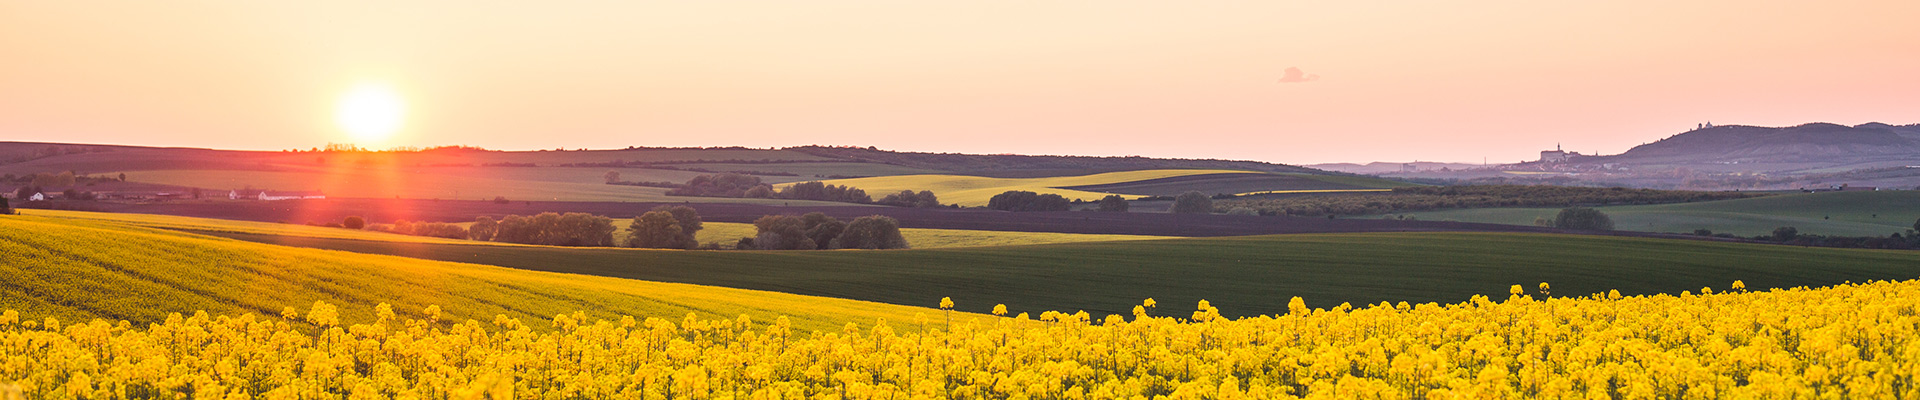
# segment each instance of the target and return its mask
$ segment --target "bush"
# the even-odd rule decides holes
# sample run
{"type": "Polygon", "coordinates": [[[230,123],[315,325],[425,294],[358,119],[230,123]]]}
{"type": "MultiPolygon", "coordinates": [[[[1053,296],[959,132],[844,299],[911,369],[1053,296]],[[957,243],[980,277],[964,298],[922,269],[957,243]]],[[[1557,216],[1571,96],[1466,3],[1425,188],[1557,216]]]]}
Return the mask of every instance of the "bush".
{"type": "Polygon", "coordinates": [[[1610,218],[1599,210],[1580,207],[1562,209],[1554,220],[1554,227],[1564,229],[1587,230],[1612,230],[1614,226],[1610,218]]]}
{"type": "Polygon", "coordinates": [[[1800,236],[1797,231],[1797,228],[1789,226],[1783,226],[1775,229],[1772,233],[1772,237],[1774,240],[1784,242],[1793,240],[1797,237],[1800,236]]]}
{"type": "Polygon", "coordinates": [[[789,215],[768,215],[757,219],[754,223],[758,232],[753,241],[757,248],[765,250],[810,250],[819,248],[818,244],[806,235],[806,226],[802,219],[789,215]]]}
{"type": "Polygon", "coordinates": [[[1097,210],[1103,212],[1127,212],[1130,206],[1129,202],[1119,195],[1109,195],[1102,198],[1098,201],[1098,206],[1097,210]]]}
{"type": "Polygon", "coordinates": [[[897,220],[886,216],[872,215],[857,218],[847,225],[844,232],[832,242],[830,247],[836,249],[902,249],[910,247],[900,232],[897,220]]]}
{"type": "Polygon", "coordinates": [[[1259,215],[1258,211],[1254,209],[1246,207],[1236,207],[1225,213],[1228,215],[1253,216],[1259,215]]]}
{"type": "Polygon", "coordinates": [[[640,248],[683,249],[694,247],[694,244],[689,241],[690,237],[684,234],[680,221],[674,218],[672,213],[665,211],[650,211],[634,218],[628,229],[629,233],[626,245],[630,247],[640,248]]]}
{"type": "Polygon", "coordinates": [[[1710,237],[1715,235],[1711,230],[1707,229],[1697,229],[1692,233],[1697,236],[1710,237]]]}
{"type": "Polygon", "coordinates": [[[343,219],[342,226],[347,229],[353,229],[357,230],[365,228],[366,222],[364,218],[359,216],[348,216],[343,219]]]}
{"type": "Polygon", "coordinates": [[[1208,196],[1196,191],[1189,191],[1178,196],[1174,199],[1174,203],[1169,212],[1174,213],[1197,213],[1204,214],[1213,212],[1213,200],[1208,196]]]}
{"type": "Polygon", "coordinates": [[[1070,208],[1071,202],[1058,194],[1040,194],[1029,191],[1007,191],[989,198],[988,208],[997,210],[1021,212],[1030,211],[1064,211],[1070,208]]]}
{"type": "Polygon", "coordinates": [[[510,202],[508,199],[502,196],[496,196],[492,201],[493,203],[498,204],[509,204],[510,202]]]}

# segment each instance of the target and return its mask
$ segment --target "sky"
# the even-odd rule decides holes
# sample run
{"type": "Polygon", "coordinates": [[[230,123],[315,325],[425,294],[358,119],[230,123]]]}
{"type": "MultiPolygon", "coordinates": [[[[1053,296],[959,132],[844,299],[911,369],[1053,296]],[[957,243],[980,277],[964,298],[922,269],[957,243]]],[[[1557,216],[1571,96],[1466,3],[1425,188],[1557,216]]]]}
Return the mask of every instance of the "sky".
{"type": "Polygon", "coordinates": [[[1920,1],[1280,1],[701,1],[244,1],[113,2],[81,1],[0,1],[0,141],[40,141],[274,150],[352,143],[367,147],[466,145],[509,150],[646,146],[737,146],[858,145],[910,151],[1246,159],[1295,164],[1380,161],[1516,162],[1559,144],[1572,151],[1612,154],[1692,128],[1700,123],[1788,126],[1809,122],[1920,124],[1920,1]],[[352,134],[338,119],[343,100],[379,87],[400,117],[390,136],[352,134]]]}

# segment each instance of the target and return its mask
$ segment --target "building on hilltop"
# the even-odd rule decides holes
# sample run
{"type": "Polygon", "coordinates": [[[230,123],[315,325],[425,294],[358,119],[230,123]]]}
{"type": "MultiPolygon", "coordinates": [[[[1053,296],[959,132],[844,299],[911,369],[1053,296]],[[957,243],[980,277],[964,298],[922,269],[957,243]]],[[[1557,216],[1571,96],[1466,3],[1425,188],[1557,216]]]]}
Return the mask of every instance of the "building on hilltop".
{"type": "Polygon", "coordinates": [[[245,189],[236,189],[229,192],[229,198],[235,200],[241,199],[270,201],[285,200],[310,199],[326,199],[325,195],[317,191],[276,191],[245,189]]]}
{"type": "Polygon", "coordinates": [[[1539,162],[1546,163],[1555,163],[1566,162],[1583,155],[1577,152],[1570,152],[1562,150],[1560,146],[1556,143],[1556,150],[1541,151],[1539,162]]]}

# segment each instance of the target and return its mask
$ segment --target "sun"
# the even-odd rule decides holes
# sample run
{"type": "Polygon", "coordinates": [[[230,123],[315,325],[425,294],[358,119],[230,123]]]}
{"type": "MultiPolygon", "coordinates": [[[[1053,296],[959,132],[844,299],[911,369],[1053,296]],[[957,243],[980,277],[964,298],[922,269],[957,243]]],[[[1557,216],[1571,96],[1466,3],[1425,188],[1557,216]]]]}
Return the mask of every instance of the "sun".
{"type": "Polygon", "coordinates": [[[378,143],[386,140],[400,128],[404,118],[405,106],[398,94],[384,85],[372,84],[362,84],[346,92],[339,100],[336,112],[336,121],[340,128],[358,142],[365,144],[378,143]]]}

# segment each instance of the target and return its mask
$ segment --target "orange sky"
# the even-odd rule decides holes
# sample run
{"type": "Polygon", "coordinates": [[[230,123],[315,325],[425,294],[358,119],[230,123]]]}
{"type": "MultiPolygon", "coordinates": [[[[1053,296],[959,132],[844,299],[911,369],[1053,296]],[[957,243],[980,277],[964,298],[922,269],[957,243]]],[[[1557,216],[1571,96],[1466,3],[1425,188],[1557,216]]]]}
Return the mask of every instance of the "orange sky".
{"type": "Polygon", "coordinates": [[[278,150],[349,141],[333,120],[336,99],[359,83],[385,83],[404,98],[408,111],[402,131],[378,146],[466,144],[498,149],[581,147],[847,144],[917,151],[1234,158],[1293,163],[1388,160],[1519,161],[1561,142],[1574,151],[1613,153],[1711,121],[1719,124],[1792,125],[1810,121],[1920,123],[1920,1],[1225,1],[1021,1],[740,1],[148,2],[0,1],[0,139],[278,150]],[[1289,67],[1300,68],[1304,82],[1282,83],[1289,67]]]}

